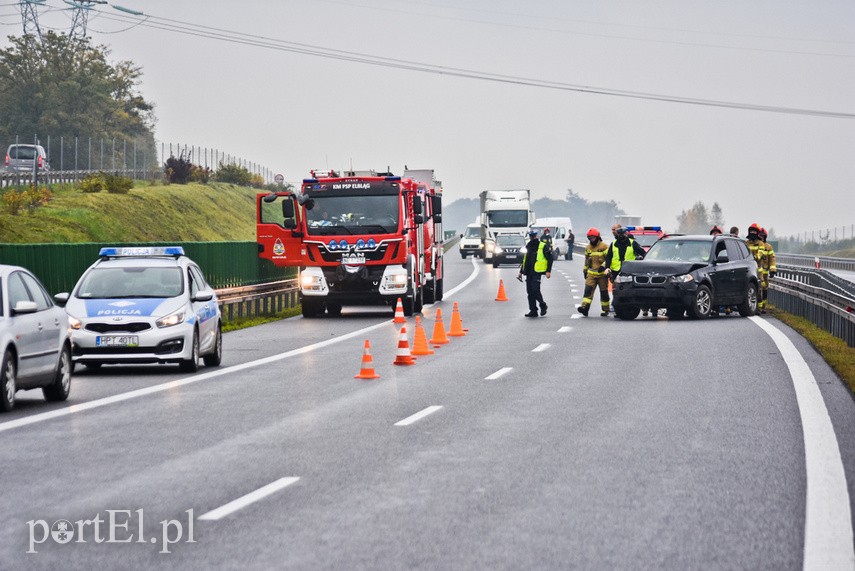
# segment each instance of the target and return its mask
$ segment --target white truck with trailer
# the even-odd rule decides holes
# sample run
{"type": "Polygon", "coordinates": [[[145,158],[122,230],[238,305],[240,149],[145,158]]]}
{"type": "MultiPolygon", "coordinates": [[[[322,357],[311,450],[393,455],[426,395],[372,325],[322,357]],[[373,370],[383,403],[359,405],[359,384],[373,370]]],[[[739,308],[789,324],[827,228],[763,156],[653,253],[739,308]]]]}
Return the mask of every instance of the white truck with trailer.
{"type": "Polygon", "coordinates": [[[497,234],[519,234],[524,235],[535,221],[535,217],[531,206],[530,189],[518,189],[516,190],[488,190],[480,192],[480,217],[482,248],[481,255],[485,262],[491,262],[497,234]]]}

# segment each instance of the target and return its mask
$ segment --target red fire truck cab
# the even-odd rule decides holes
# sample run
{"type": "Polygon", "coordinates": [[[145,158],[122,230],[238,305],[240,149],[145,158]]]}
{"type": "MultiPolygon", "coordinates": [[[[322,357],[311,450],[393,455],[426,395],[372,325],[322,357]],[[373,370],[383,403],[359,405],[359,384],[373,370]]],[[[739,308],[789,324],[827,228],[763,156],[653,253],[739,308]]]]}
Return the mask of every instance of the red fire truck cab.
{"type": "Polygon", "coordinates": [[[372,171],[312,171],[312,177],[304,179],[300,193],[278,192],[257,195],[257,239],[260,257],[271,261],[278,266],[299,266],[302,312],[305,317],[316,317],[325,311],[332,315],[339,315],[343,305],[396,305],[397,298],[401,298],[406,316],[421,311],[422,306],[442,299],[443,291],[441,183],[433,178],[433,170],[406,170],[404,177],[372,171]]]}

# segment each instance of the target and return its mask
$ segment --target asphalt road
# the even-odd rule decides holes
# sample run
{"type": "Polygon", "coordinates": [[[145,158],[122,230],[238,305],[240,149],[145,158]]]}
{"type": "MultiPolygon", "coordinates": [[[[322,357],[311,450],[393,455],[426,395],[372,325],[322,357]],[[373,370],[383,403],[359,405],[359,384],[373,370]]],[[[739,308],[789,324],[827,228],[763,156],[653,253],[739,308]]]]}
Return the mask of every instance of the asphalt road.
{"type": "Polygon", "coordinates": [[[582,285],[580,259],[556,262],[554,276],[543,284],[549,315],[526,319],[525,293],[511,266],[497,270],[451,253],[447,257],[446,300],[423,311],[429,338],[438,306],[448,327],[456,300],[467,332],[410,367],[393,366],[399,334],[389,312],[346,308],[341,318],[291,319],[225,335],[223,366],[187,376],[170,367],[108,367],[75,375],[68,403],[46,404],[38,392],[19,393],[19,409],[0,417],[0,478],[3,488],[0,564],[1,568],[340,569],[749,569],[852,568],[852,499],[855,495],[855,400],[806,341],[774,319],[716,318],[702,322],[650,318],[627,322],[599,317],[581,318],[575,311],[582,285]],[[769,325],[802,354],[810,380],[762,326],[769,325]],[[357,380],[365,339],[370,341],[377,380],[357,380]],[[494,302],[501,277],[511,301],[494,302]],[[833,427],[831,445],[822,418],[833,427]]]}

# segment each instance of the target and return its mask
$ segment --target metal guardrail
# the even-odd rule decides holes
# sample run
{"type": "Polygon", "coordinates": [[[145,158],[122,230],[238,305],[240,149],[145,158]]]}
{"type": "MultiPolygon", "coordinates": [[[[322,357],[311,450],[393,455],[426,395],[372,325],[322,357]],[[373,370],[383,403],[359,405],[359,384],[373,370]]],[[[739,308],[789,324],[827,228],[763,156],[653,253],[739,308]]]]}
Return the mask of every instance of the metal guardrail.
{"type": "Polygon", "coordinates": [[[248,286],[217,289],[216,292],[224,321],[228,322],[238,318],[273,315],[298,305],[298,279],[290,279],[248,286]]]}
{"type": "Polygon", "coordinates": [[[855,347],[855,293],[853,284],[822,270],[808,270],[801,268],[779,266],[776,276],[769,284],[769,301],[777,307],[791,314],[805,318],[822,329],[845,341],[851,347],[855,347]]]}
{"type": "Polygon", "coordinates": [[[781,253],[776,253],[776,263],[792,266],[831,270],[855,271],[855,259],[851,258],[845,258],[805,255],[781,253]]]}
{"type": "MultiPolygon", "coordinates": [[[[99,172],[98,170],[52,170],[38,172],[38,184],[69,184],[83,180],[88,175],[99,172]]],[[[0,188],[17,187],[31,185],[33,178],[32,172],[6,172],[0,169],[0,188]]],[[[111,170],[104,171],[110,174],[115,174],[137,180],[149,180],[153,177],[161,177],[163,173],[160,169],[120,169],[115,171],[111,170]]]]}

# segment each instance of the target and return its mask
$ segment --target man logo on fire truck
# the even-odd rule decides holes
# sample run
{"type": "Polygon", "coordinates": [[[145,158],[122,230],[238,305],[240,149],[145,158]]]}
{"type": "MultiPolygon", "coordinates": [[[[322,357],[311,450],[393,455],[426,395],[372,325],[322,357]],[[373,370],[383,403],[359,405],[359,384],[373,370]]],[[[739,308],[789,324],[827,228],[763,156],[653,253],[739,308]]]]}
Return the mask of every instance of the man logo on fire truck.
{"type": "Polygon", "coordinates": [[[340,313],[343,305],[384,305],[394,307],[399,296],[403,300],[405,314],[410,315],[421,310],[423,304],[442,299],[443,278],[442,247],[441,183],[434,178],[433,170],[405,170],[404,177],[372,171],[326,172],[312,171],[312,178],[304,179],[300,193],[278,192],[257,195],[257,238],[260,256],[279,266],[300,266],[300,295],[304,317],[313,317],[326,312],[335,315],[340,313]]]}

